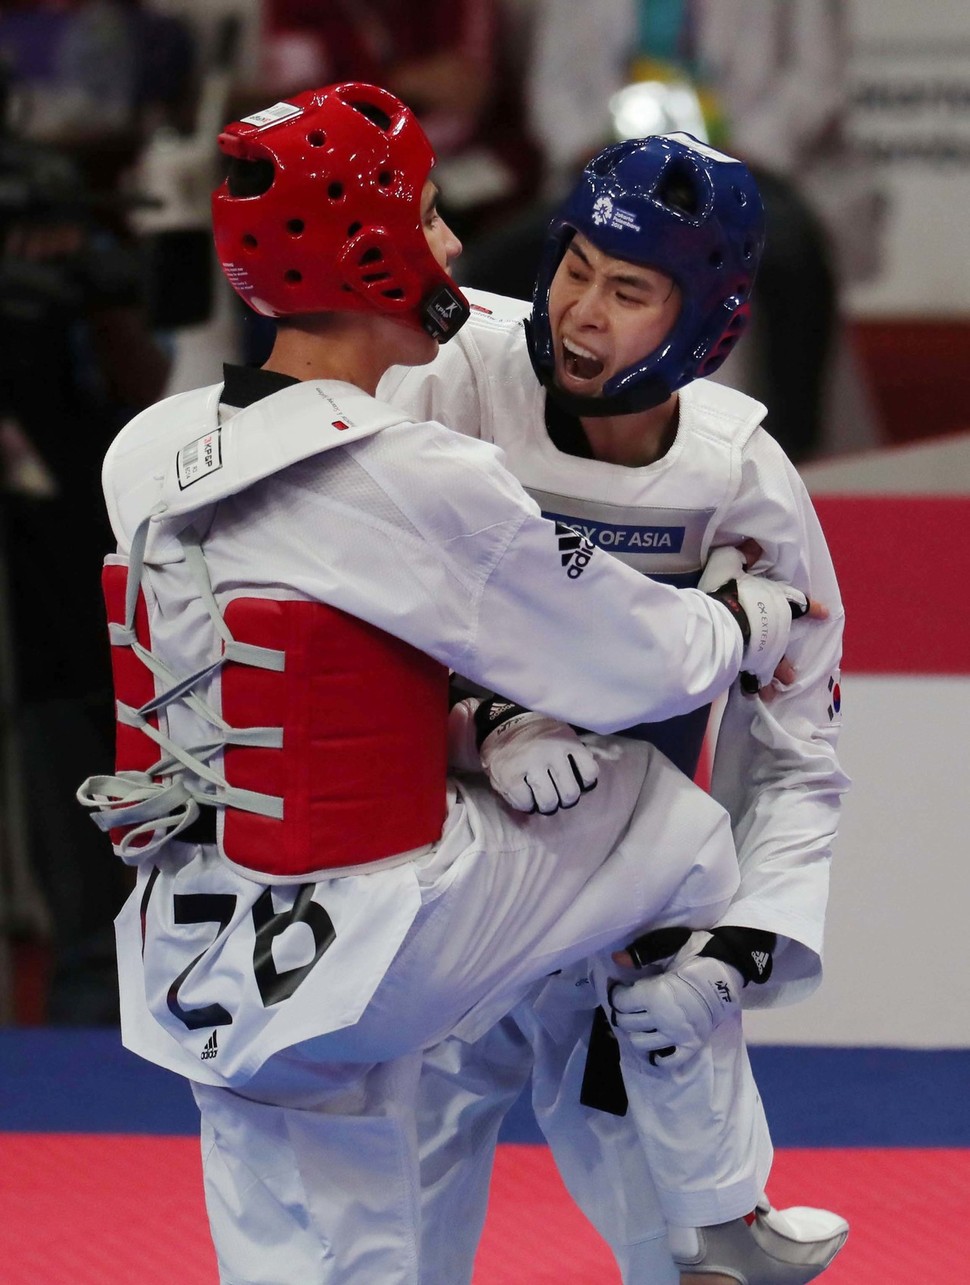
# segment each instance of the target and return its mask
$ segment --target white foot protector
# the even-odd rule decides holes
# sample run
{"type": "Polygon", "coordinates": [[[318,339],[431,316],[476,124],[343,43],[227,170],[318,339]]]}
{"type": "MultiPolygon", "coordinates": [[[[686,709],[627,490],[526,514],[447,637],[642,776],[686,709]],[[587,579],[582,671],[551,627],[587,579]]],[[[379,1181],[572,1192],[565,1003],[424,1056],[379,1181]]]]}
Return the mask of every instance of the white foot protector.
{"type": "Polygon", "coordinates": [[[846,1220],[826,1210],[803,1207],[773,1210],[766,1200],[757,1205],[753,1220],[739,1218],[720,1225],[695,1229],[670,1228],[669,1235],[673,1257],[681,1271],[701,1276],[721,1275],[741,1285],[803,1285],[815,1279],[828,1267],[845,1242],[849,1229],[846,1220]]]}

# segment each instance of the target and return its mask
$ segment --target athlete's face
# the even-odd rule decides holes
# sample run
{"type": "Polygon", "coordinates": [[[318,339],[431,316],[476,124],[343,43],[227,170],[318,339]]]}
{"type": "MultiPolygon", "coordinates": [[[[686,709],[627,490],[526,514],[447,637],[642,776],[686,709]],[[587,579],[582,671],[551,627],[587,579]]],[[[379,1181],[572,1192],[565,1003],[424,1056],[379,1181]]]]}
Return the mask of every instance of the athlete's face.
{"type": "Polygon", "coordinates": [[[549,317],[554,344],[556,381],[565,391],[584,396],[597,396],[611,377],[641,360],[661,344],[677,320],[681,306],[681,291],[668,274],[613,257],[597,249],[587,238],[577,233],[570,243],[554,277],[550,290],[549,317]]]}
{"type": "MultiPolygon", "coordinates": [[[[461,244],[437,211],[438,187],[429,179],[424,185],[421,201],[421,220],[428,246],[436,262],[441,268],[448,270],[452,262],[461,252],[461,244]]],[[[437,354],[439,345],[436,339],[413,326],[398,323],[398,329],[404,333],[396,335],[399,351],[395,359],[397,363],[404,365],[422,365],[431,362],[437,354]]]]}
{"type": "Polygon", "coordinates": [[[421,210],[422,224],[429,247],[438,265],[447,270],[452,262],[460,255],[462,248],[461,243],[442,218],[437,209],[437,203],[439,192],[435,183],[429,179],[425,184],[422,194],[421,210]]]}

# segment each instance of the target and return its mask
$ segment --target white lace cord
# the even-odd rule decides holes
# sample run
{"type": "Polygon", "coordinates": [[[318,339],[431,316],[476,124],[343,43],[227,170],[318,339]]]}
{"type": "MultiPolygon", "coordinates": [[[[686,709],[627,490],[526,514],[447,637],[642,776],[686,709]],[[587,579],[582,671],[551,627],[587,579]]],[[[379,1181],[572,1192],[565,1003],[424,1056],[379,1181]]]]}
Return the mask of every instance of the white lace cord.
{"type": "MultiPolygon", "coordinates": [[[[119,722],[138,728],[169,752],[144,771],[131,770],[88,778],[77,791],[78,802],[93,810],[92,819],[103,832],[122,827],[126,831],[111,847],[128,864],[139,864],[198,818],[201,805],[234,807],[282,820],[283,806],[281,798],[230,787],[222,776],[204,761],[224,748],[226,740],[223,736],[187,751],[139,717],[139,712],[118,702],[119,722]],[[213,792],[195,788],[181,777],[186,769],[217,787],[213,792]],[[176,779],[165,782],[156,778],[173,774],[176,779]]],[[[248,729],[239,735],[242,743],[270,744],[279,739],[279,729],[248,729]]]]}
{"type": "Polygon", "coordinates": [[[197,819],[201,802],[211,806],[229,806],[282,820],[283,798],[234,787],[205,761],[228,745],[281,748],[282,727],[232,728],[193,688],[213,675],[228,661],[281,672],[285,666],[285,652],[235,641],[226,625],[213,594],[198,537],[190,528],[179,537],[203,601],[225,646],[221,657],[182,679],[136,639],[135,618],[150,517],[140,524],[132,541],[126,587],[125,624],[108,626],[112,645],[129,646],[164,689],[138,709],[116,701],[118,722],[140,730],[167,753],[147,770],[89,777],[76,792],[79,803],[92,810],[92,820],[104,831],[124,827],[126,832],[112,848],[127,864],[138,864],[197,819]],[[148,721],[150,716],[180,699],[218,732],[214,740],[192,747],[179,746],[148,721]],[[187,770],[215,787],[212,791],[196,789],[182,779],[187,770]]]}
{"type": "Polygon", "coordinates": [[[232,635],[219,608],[212,590],[205,559],[197,533],[190,527],[178,535],[189,567],[195,579],[203,602],[217,631],[224,641],[225,648],[222,660],[232,659],[239,663],[281,672],[285,669],[285,653],[278,650],[237,642],[232,635]]]}
{"type": "MultiPolygon", "coordinates": [[[[285,670],[285,652],[235,640],[227,625],[213,593],[206,563],[197,532],[190,527],[179,533],[179,540],[203,602],[218,634],[222,637],[224,645],[223,653],[212,668],[218,667],[231,660],[244,665],[280,672],[285,670]]],[[[196,696],[210,722],[221,730],[223,744],[230,745],[282,748],[282,728],[257,727],[244,729],[233,728],[196,696]]],[[[218,800],[226,805],[278,819],[283,819],[283,799],[279,796],[245,790],[230,785],[220,776],[218,800]]],[[[160,744],[164,744],[154,729],[146,728],[160,744]]],[[[206,779],[215,780],[215,774],[210,768],[207,775],[206,779]]],[[[172,745],[170,752],[179,753],[172,745]]]]}
{"type": "MultiPolygon", "coordinates": [[[[167,753],[167,758],[160,760],[160,764],[170,763],[175,774],[187,770],[216,786],[215,792],[195,791],[186,786],[186,792],[212,805],[233,806],[262,815],[283,819],[283,800],[279,797],[230,786],[222,774],[207,765],[204,759],[219,751],[229,742],[226,735],[222,734],[203,745],[187,748],[174,743],[162,732],[140,717],[139,711],[118,702],[119,722],[138,727],[167,753]]],[[[253,745],[280,743],[281,729],[258,729],[244,729],[239,733],[240,743],[244,736],[251,735],[253,745]],[[260,733],[266,733],[265,739],[261,739],[260,733]]],[[[148,775],[161,769],[158,764],[148,771],[148,775]]]]}
{"type": "Polygon", "coordinates": [[[112,843],[113,851],[127,864],[136,865],[155,853],[162,844],[174,837],[199,816],[199,802],[189,794],[181,779],[163,787],[146,772],[129,771],[116,774],[89,777],[77,791],[78,802],[92,810],[92,820],[104,831],[124,826],[125,832],[117,843],[112,843]]]}

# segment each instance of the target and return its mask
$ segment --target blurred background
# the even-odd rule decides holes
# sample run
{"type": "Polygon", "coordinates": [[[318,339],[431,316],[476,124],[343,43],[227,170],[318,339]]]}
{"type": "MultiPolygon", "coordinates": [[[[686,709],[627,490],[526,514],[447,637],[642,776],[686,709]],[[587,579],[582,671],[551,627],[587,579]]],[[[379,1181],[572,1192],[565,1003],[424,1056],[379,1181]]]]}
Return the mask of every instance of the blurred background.
{"type": "Polygon", "coordinates": [[[111,921],[126,893],[126,874],[73,798],[78,782],[112,763],[110,674],[98,583],[101,557],[111,544],[99,487],[100,462],[111,438],[132,414],[163,395],[220,379],[223,360],[261,361],[273,339],[269,324],[244,311],[218,275],[208,237],[208,196],[220,177],[214,140],[221,125],[298,90],[347,78],[373,79],[400,94],[420,115],[439,153],[444,212],[466,246],[456,274],[464,283],[529,298],[538,246],[551,208],[590,155],[611,139],[683,128],[744,158],[758,174],[769,215],[768,243],[750,332],[718,377],[766,400],[768,423],[816,494],[847,594],[845,762],[857,785],[848,800],[830,921],[829,980],[816,1001],[751,1023],[755,1041],[970,1048],[970,1018],[958,992],[969,814],[956,778],[970,706],[970,628],[958,600],[967,582],[970,446],[970,9],[956,0],[498,0],[14,0],[0,9],[0,1025],[112,1026],[118,1018],[111,921]],[[894,968],[901,942],[923,934],[934,942],[935,985],[927,1000],[919,966],[893,979],[905,1023],[878,998],[880,970],[894,968]]]}

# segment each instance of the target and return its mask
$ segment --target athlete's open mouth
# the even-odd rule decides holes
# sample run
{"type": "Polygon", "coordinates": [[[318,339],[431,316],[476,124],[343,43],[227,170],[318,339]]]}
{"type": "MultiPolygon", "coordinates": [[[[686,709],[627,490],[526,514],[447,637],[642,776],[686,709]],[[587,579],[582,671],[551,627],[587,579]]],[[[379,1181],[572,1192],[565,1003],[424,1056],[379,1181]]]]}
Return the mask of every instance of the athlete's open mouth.
{"type": "Polygon", "coordinates": [[[562,343],[563,365],[565,372],[573,378],[580,381],[588,381],[594,379],[601,374],[604,368],[604,362],[587,350],[572,342],[564,339],[562,343]]]}

